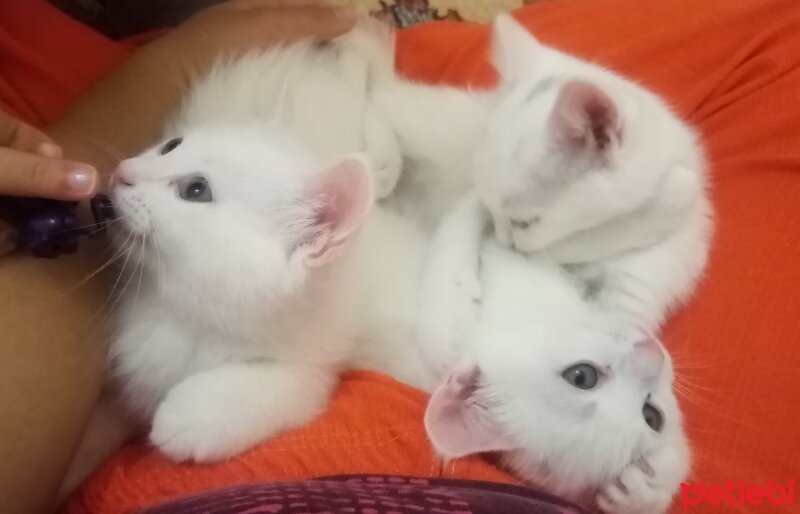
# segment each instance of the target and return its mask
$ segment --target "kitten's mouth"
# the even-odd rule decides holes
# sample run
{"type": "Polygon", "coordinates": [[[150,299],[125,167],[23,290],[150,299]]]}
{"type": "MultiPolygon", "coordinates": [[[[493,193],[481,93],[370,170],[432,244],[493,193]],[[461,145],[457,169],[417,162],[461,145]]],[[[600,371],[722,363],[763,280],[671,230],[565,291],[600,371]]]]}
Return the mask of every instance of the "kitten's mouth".
{"type": "Polygon", "coordinates": [[[115,211],[111,199],[105,195],[99,194],[90,200],[91,211],[97,225],[97,231],[104,232],[109,221],[115,218],[115,211]]]}

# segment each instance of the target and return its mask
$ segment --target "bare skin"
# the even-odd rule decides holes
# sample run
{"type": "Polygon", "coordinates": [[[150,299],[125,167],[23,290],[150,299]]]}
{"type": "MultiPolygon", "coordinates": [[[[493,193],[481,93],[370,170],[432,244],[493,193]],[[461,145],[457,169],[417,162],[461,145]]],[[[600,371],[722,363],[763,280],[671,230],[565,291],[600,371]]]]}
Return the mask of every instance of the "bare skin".
{"type": "MultiPolygon", "coordinates": [[[[0,350],[0,463],[0,503],[4,512],[23,513],[45,512],[53,508],[55,494],[67,469],[102,385],[105,351],[105,323],[108,311],[109,281],[101,274],[76,288],[81,281],[108,258],[102,242],[83,242],[78,254],[47,261],[20,254],[0,256],[0,350]]],[[[7,118],[0,119],[0,193],[66,199],[84,199],[93,195],[121,157],[137,153],[157,138],[165,119],[176,106],[193,74],[200,72],[221,54],[303,38],[329,38],[350,30],[355,20],[349,11],[336,11],[312,2],[253,0],[235,0],[203,11],[175,31],[139,51],[123,67],[90,90],[63,119],[48,129],[49,136],[7,118]],[[85,171],[89,178],[83,191],[70,190],[67,174],[78,169],[85,171]]],[[[0,255],[13,245],[13,237],[6,238],[8,225],[0,224],[0,255]]]]}

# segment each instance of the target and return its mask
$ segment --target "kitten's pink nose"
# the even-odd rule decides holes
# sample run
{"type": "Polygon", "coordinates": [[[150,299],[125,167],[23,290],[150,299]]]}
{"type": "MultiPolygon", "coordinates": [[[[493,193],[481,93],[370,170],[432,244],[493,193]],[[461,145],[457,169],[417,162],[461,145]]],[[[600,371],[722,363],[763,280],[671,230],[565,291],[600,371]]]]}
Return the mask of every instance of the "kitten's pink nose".
{"type": "Polygon", "coordinates": [[[657,378],[660,374],[666,357],[662,347],[655,339],[649,338],[634,344],[633,357],[633,364],[635,372],[643,379],[650,380],[657,378]]]}
{"type": "Polygon", "coordinates": [[[130,177],[130,173],[125,171],[121,164],[112,174],[110,178],[110,182],[109,186],[113,187],[117,185],[124,186],[133,186],[134,184],[133,180],[130,177]]]}

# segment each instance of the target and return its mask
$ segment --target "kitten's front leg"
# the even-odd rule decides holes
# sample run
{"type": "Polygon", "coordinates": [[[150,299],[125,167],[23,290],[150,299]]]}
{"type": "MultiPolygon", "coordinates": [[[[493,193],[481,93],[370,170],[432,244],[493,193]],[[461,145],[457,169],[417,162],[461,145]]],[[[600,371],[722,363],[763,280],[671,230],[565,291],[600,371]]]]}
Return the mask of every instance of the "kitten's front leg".
{"type": "Polygon", "coordinates": [[[607,514],[660,514],[666,512],[688,471],[688,457],[668,446],[629,464],[615,480],[605,485],[597,496],[597,504],[601,511],[607,514]]]}
{"type": "Polygon", "coordinates": [[[300,426],[310,421],[325,409],[337,378],[335,371],[329,368],[272,361],[228,363],[189,377],[171,389],[156,410],[150,434],[150,441],[169,457],[177,461],[193,460],[200,462],[216,461],[231,457],[286,430],[300,426]]]}
{"type": "Polygon", "coordinates": [[[446,372],[458,357],[459,347],[468,336],[479,314],[482,291],[479,274],[479,266],[482,236],[487,221],[485,211],[476,196],[470,194],[458,203],[454,209],[442,221],[434,234],[424,275],[417,331],[421,352],[438,372],[446,372]]]}

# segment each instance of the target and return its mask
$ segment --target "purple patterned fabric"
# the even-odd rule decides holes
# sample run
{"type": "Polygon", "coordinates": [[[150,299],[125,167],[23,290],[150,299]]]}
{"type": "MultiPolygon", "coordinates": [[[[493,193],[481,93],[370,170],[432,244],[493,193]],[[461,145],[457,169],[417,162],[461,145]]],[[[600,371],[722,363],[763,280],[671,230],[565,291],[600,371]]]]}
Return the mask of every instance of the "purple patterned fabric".
{"type": "Polygon", "coordinates": [[[382,514],[585,514],[584,510],[558,498],[524,487],[476,481],[380,476],[347,475],[295,482],[275,482],[238,486],[201,494],[147,509],[142,514],[382,514]]]}

